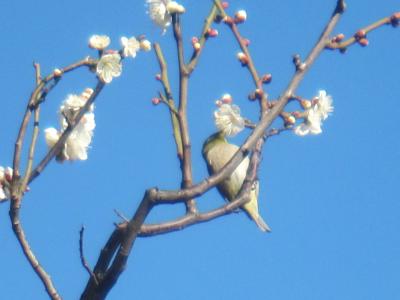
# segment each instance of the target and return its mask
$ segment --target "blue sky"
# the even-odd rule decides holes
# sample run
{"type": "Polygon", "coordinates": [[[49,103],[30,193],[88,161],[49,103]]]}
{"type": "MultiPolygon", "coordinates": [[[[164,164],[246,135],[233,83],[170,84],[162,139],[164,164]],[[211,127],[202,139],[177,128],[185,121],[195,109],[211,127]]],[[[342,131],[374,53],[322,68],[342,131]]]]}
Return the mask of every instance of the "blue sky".
{"type": "MultiPolygon", "coordinates": [[[[323,88],[334,97],[335,113],[324,123],[322,135],[303,138],[287,133],[266,143],[260,174],[260,212],[272,228],[272,234],[263,234],[242,212],[171,234],[137,240],[125,272],[107,299],[363,299],[399,299],[400,256],[398,182],[400,175],[400,145],[397,128],[400,93],[398,76],[400,31],[387,26],[369,35],[370,45],[364,49],[355,44],[345,55],[325,51],[299,87],[298,94],[309,99],[323,88]]],[[[53,162],[33,184],[23,203],[21,219],[32,247],[65,299],[78,299],[88,277],[79,260],[78,243],[80,225],[85,224],[85,253],[90,264],[94,265],[100,250],[118,220],[113,208],[132,216],[146,188],[154,186],[171,189],[179,188],[180,179],[167,108],[150,104],[160,87],[154,76],[159,71],[154,53],[140,53],[136,59],[125,61],[122,76],[106,87],[98,99],[95,110],[97,127],[88,161],[60,164],[53,162]]],[[[14,141],[26,102],[34,85],[33,60],[40,63],[44,74],[95,53],[86,46],[91,34],[108,34],[112,40],[112,47],[118,47],[120,36],[145,34],[152,41],[160,42],[169,64],[173,91],[177,94],[176,56],[171,30],[163,37],[145,13],[144,1],[114,1],[105,5],[93,0],[60,2],[42,0],[1,4],[0,15],[2,45],[0,85],[1,91],[0,165],[10,165],[14,141]]],[[[336,1],[276,1],[230,1],[230,13],[246,8],[249,20],[240,27],[242,34],[251,40],[251,52],[259,72],[273,73],[273,82],[268,88],[271,98],[277,98],[293,75],[292,54],[299,53],[303,58],[315,42],[332,11],[336,1]]],[[[220,36],[209,41],[190,83],[188,115],[192,140],[194,178],[198,183],[207,173],[201,154],[201,144],[215,129],[212,117],[214,101],[228,91],[247,117],[256,120],[257,107],[246,100],[253,87],[248,73],[236,60],[237,45],[226,27],[219,25],[220,36]]],[[[44,290],[22,254],[12,233],[8,216],[8,204],[0,205],[0,233],[1,297],[8,299],[45,299],[44,290]]],[[[348,9],[335,31],[350,36],[358,29],[399,9],[398,1],[384,0],[371,6],[363,1],[348,1],[348,9]]],[[[93,75],[83,70],[65,77],[49,96],[42,109],[41,129],[57,125],[57,108],[68,93],[79,93],[96,82],[93,75]]],[[[191,37],[199,33],[212,1],[187,1],[182,1],[188,11],[183,17],[184,41],[189,55],[191,37]]],[[[156,208],[148,219],[151,223],[178,217],[185,209],[180,205],[156,208]]],[[[197,200],[202,211],[219,206],[224,202],[215,190],[197,200]]],[[[39,139],[38,158],[46,152],[43,131],[39,139]]],[[[243,133],[232,141],[239,143],[247,136],[243,133]]]]}

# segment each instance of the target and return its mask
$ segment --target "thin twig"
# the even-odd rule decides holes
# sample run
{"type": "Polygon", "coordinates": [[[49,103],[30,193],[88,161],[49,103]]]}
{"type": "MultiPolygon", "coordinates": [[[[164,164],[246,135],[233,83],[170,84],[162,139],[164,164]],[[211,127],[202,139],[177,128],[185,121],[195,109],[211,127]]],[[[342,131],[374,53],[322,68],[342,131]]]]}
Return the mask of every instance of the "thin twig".
{"type": "Polygon", "coordinates": [[[93,279],[97,286],[98,282],[96,276],[91,269],[88,263],[85,258],[84,253],[83,247],[84,231],[84,226],[82,226],[79,233],[79,250],[81,262],[83,266],[85,269],[93,279]]]}
{"type": "MultiPolygon", "coordinates": [[[[263,91],[263,86],[262,81],[258,73],[247,45],[246,45],[245,40],[241,35],[239,31],[238,27],[235,22],[232,21],[228,22],[224,22],[228,25],[237,41],[242,51],[246,55],[247,61],[245,65],[249,71],[256,87],[258,90],[263,91]]],[[[261,96],[259,100],[260,101],[261,115],[268,111],[268,106],[267,95],[264,91],[261,96]]],[[[223,18],[229,18],[232,20],[226,13],[220,1],[221,0],[214,0],[215,5],[218,7],[219,12],[223,18]]]]}
{"type": "MultiPolygon", "coordinates": [[[[187,116],[188,90],[189,74],[184,59],[184,50],[182,40],[182,30],[180,24],[179,14],[173,14],[172,18],[173,30],[178,53],[179,71],[179,97],[178,118],[180,131],[182,140],[183,152],[183,156],[181,160],[182,181],[181,186],[183,188],[187,188],[191,187],[193,183],[192,172],[191,150],[191,146],[187,116]]],[[[185,202],[187,213],[192,214],[198,213],[197,212],[196,204],[194,199],[188,199],[185,202]]]]}
{"type": "Polygon", "coordinates": [[[174,140],[176,145],[177,153],[179,159],[182,159],[183,155],[183,150],[182,141],[178,119],[179,115],[174,112],[176,112],[175,103],[172,94],[169,81],[167,63],[165,59],[161,48],[159,44],[155,43],[154,48],[156,55],[157,59],[159,63],[161,74],[161,82],[164,88],[165,95],[169,104],[170,110],[170,114],[173,131],[174,140]]]}
{"type": "Polygon", "coordinates": [[[217,16],[218,10],[215,4],[214,3],[210,12],[205,21],[204,26],[200,35],[200,38],[198,42],[200,44],[200,48],[198,50],[194,49],[192,56],[189,63],[188,62],[187,69],[188,73],[191,74],[194,70],[197,65],[198,62],[201,54],[204,48],[207,37],[208,31],[211,27],[212,24],[217,16]]]}
{"type": "MultiPolygon", "coordinates": [[[[326,45],[327,50],[328,49],[335,50],[335,49],[344,50],[348,48],[350,46],[358,42],[359,42],[360,38],[356,33],[350,38],[344,41],[338,42],[334,40],[336,39],[329,40],[326,45]]],[[[365,34],[365,38],[368,33],[373,31],[385,25],[389,25],[392,24],[393,20],[393,16],[389,16],[381,19],[359,30],[358,32],[365,34]]]]}

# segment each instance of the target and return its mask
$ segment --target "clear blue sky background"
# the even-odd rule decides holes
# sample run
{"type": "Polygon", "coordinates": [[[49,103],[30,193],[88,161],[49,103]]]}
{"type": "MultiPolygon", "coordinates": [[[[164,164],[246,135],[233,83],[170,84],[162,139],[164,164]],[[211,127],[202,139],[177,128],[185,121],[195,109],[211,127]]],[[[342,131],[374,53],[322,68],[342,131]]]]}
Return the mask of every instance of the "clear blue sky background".
{"type": "MultiPolygon", "coordinates": [[[[108,299],[186,299],[400,299],[400,239],[398,234],[400,209],[398,190],[400,174],[400,149],[398,122],[400,93],[398,71],[400,64],[400,30],[387,26],[371,34],[369,48],[353,46],[346,55],[326,51],[307,75],[298,92],[301,96],[312,98],[319,89],[325,89],[334,97],[335,113],[324,124],[323,135],[301,138],[289,133],[270,140],[265,147],[261,171],[260,211],[274,231],[263,235],[242,212],[167,235],[137,240],[126,270],[108,299]]],[[[81,224],[86,225],[85,254],[93,266],[100,250],[118,220],[112,209],[117,209],[131,217],[147,187],[176,189],[180,184],[180,175],[166,107],[152,107],[150,100],[161,87],[153,78],[159,70],[154,53],[140,53],[135,60],[127,60],[121,77],[105,88],[96,105],[96,131],[88,162],[53,164],[33,183],[23,203],[22,220],[32,247],[65,299],[77,299],[89,278],[79,262],[78,235],[81,224]]],[[[0,165],[10,165],[15,137],[26,102],[34,85],[33,60],[40,62],[44,74],[96,52],[87,48],[88,38],[94,33],[110,35],[114,47],[119,47],[119,37],[145,33],[151,41],[160,42],[168,60],[175,96],[177,91],[176,57],[171,30],[163,37],[145,13],[144,1],[38,1],[5,1],[0,5],[1,67],[0,82],[1,92],[0,165]]],[[[248,21],[239,29],[252,41],[251,48],[258,70],[273,73],[273,82],[268,88],[271,97],[278,97],[293,74],[291,55],[298,52],[303,58],[316,40],[333,9],[336,1],[245,1],[231,1],[230,12],[243,8],[248,11],[248,21]]],[[[201,144],[215,129],[212,117],[214,102],[222,93],[230,92],[247,117],[256,119],[257,107],[246,100],[253,87],[248,72],[240,66],[235,57],[238,47],[227,28],[219,25],[220,37],[210,40],[190,83],[189,106],[190,133],[192,137],[194,178],[197,183],[207,174],[201,155],[201,144]]],[[[12,233],[8,216],[8,204],[0,205],[0,299],[46,299],[42,285],[23,256],[12,233]]],[[[348,1],[348,9],[336,31],[351,35],[359,28],[400,9],[397,0],[385,0],[380,2],[348,1]]],[[[94,76],[83,70],[65,77],[43,106],[42,129],[58,125],[56,110],[68,93],[78,93],[95,83],[94,76]]],[[[210,9],[211,1],[186,1],[181,2],[188,8],[183,20],[185,46],[190,49],[190,38],[199,33],[205,16],[210,9]]],[[[172,207],[159,207],[148,219],[153,222],[171,219],[184,213],[183,205],[172,207]]],[[[197,201],[202,210],[218,207],[224,202],[214,190],[197,201]]],[[[46,149],[42,132],[37,155],[43,155],[46,149]]],[[[238,143],[246,136],[244,132],[234,141],[238,143]]]]}

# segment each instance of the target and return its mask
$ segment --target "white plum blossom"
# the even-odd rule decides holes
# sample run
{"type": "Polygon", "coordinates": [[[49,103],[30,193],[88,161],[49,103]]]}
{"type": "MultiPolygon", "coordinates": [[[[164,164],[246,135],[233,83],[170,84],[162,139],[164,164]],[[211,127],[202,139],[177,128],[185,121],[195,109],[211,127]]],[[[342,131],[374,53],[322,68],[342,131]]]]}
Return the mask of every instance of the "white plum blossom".
{"type": "MultiPolygon", "coordinates": [[[[93,137],[93,132],[95,128],[95,121],[93,112],[94,108],[93,103],[83,116],[80,121],[76,126],[67,139],[60,153],[57,157],[59,161],[68,160],[72,161],[77,160],[87,160],[87,152],[93,137]]],[[[79,111],[86,103],[93,91],[92,89],[87,89],[80,95],[69,95],[60,107],[60,116],[61,130],[59,131],[54,128],[49,128],[45,129],[45,137],[47,145],[51,148],[55,145],[65,129],[68,127],[69,121],[73,119],[79,111]]]]}
{"type": "Polygon", "coordinates": [[[185,13],[185,9],[184,6],[181,5],[175,1],[169,1],[167,5],[167,11],[171,14],[176,13],[181,14],[185,13]]]}
{"type": "Polygon", "coordinates": [[[176,13],[184,13],[186,9],[175,1],[167,0],[146,0],[147,5],[148,9],[148,13],[153,22],[158,26],[163,29],[163,33],[165,33],[167,27],[171,24],[172,20],[171,14],[176,13]]]}
{"type": "Polygon", "coordinates": [[[96,72],[102,82],[106,83],[110,83],[114,77],[118,77],[120,76],[122,71],[121,56],[116,52],[112,52],[110,53],[104,54],[100,59],[97,64],[96,72]]]}
{"type": "Polygon", "coordinates": [[[134,37],[129,38],[125,37],[121,37],[120,41],[123,48],[123,56],[126,57],[130,56],[133,58],[137,57],[136,56],[136,54],[140,49],[140,42],[134,37]]]}
{"type": "Polygon", "coordinates": [[[320,114],[316,108],[317,107],[313,107],[306,111],[307,115],[305,118],[305,121],[298,126],[294,128],[294,133],[299,136],[304,136],[310,134],[316,135],[321,133],[322,131],[321,127],[322,119],[320,114]]]}
{"type": "Polygon", "coordinates": [[[4,167],[0,166],[0,202],[6,199],[7,199],[7,197],[5,189],[3,185],[4,185],[3,181],[5,180],[5,176],[4,167]]]}
{"type": "Polygon", "coordinates": [[[104,35],[94,35],[90,37],[89,42],[89,47],[99,50],[103,50],[108,47],[110,43],[110,39],[108,36],[104,35]]]}
{"type": "Polygon", "coordinates": [[[4,167],[0,166],[0,202],[2,202],[10,198],[10,193],[9,186],[10,186],[13,174],[13,169],[9,167],[8,167],[5,169],[4,167]]]}
{"type": "Polygon", "coordinates": [[[320,90],[319,92],[317,103],[318,110],[321,115],[323,120],[327,119],[328,115],[333,112],[334,108],[332,104],[333,100],[330,94],[328,96],[325,90],[320,90]]]}
{"type": "Polygon", "coordinates": [[[218,130],[222,132],[226,136],[234,136],[238,133],[244,129],[245,122],[244,121],[240,114],[240,109],[237,105],[231,104],[221,104],[219,108],[214,113],[215,123],[218,130]]]}
{"type": "Polygon", "coordinates": [[[310,108],[306,109],[305,112],[304,122],[294,128],[294,133],[299,136],[304,136],[309,134],[316,135],[322,133],[321,125],[322,127],[322,121],[326,120],[330,113],[333,112],[334,108],[332,104],[333,101],[331,96],[327,94],[325,90],[320,90],[318,95],[310,108]]]}
{"type": "Polygon", "coordinates": [[[148,12],[149,15],[152,21],[158,26],[163,29],[163,32],[165,32],[167,27],[171,24],[172,19],[170,14],[168,13],[166,5],[166,2],[169,2],[169,0],[147,0],[148,12]]]}

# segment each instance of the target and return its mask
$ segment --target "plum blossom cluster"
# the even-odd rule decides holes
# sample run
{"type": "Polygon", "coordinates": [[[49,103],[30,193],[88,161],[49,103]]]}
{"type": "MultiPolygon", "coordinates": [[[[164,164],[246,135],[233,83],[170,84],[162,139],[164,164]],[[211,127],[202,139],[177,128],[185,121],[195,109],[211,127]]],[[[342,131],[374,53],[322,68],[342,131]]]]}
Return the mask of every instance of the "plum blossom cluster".
{"type": "Polygon", "coordinates": [[[181,5],[175,1],[167,0],[146,0],[147,5],[148,9],[148,13],[152,21],[163,30],[163,33],[165,33],[167,27],[171,25],[172,19],[172,14],[176,13],[181,14],[185,13],[185,8],[181,5]]]}
{"type": "Polygon", "coordinates": [[[303,116],[304,122],[294,128],[294,133],[299,136],[304,136],[309,134],[316,135],[322,133],[321,125],[323,121],[327,119],[329,115],[333,112],[334,108],[332,103],[333,101],[331,95],[327,95],[326,90],[320,90],[318,94],[312,102],[306,100],[301,104],[305,108],[304,117],[303,116]]]}
{"type": "Polygon", "coordinates": [[[214,116],[215,124],[219,131],[223,133],[226,136],[230,136],[230,137],[234,136],[244,129],[245,125],[245,121],[241,115],[239,106],[232,104],[232,97],[228,94],[224,94],[220,99],[215,102],[218,107],[218,109],[214,111],[214,116]]]}
{"type": "MultiPolygon", "coordinates": [[[[94,105],[92,104],[87,112],[83,116],[69,136],[57,156],[57,160],[61,162],[65,160],[75,161],[76,160],[86,160],[88,156],[87,152],[93,137],[93,133],[95,126],[94,109],[94,105]]],[[[60,130],[53,128],[49,128],[45,129],[45,139],[49,148],[52,148],[57,142],[62,134],[69,124],[77,115],[81,109],[86,103],[93,93],[92,89],[88,88],[80,95],[76,95],[74,94],[68,95],[60,107],[59,113],[60,115],[60,130]]]]}
{"type": "Polygon", "coordinates": [[[123,36],[120,41],[122,47],[122,51],[110,50],[105,49],[110,45],[111,41],[109,37],[105,35],[92,35],[89,40],[89,47],[100,51],[101,55],[96,67],[96,72],[100,80],[105,83],[110,83],[114,77],[119,77],[122,72],[122,65],[121,61],[123,58],[130,57],[135,58],[139,50],[147,51],[151,51],[151,43],[147,40],[143,38],[130,37],[130,38],[123,36]]]}
{"type": "Polygon", "coordinates": [[[13,174],[13,169],[9,167],[5,168],[1,166],[0,167],[0,202],[4,201],[10,198],[10,189],[9,189],[11,182],[13,174]]]}

